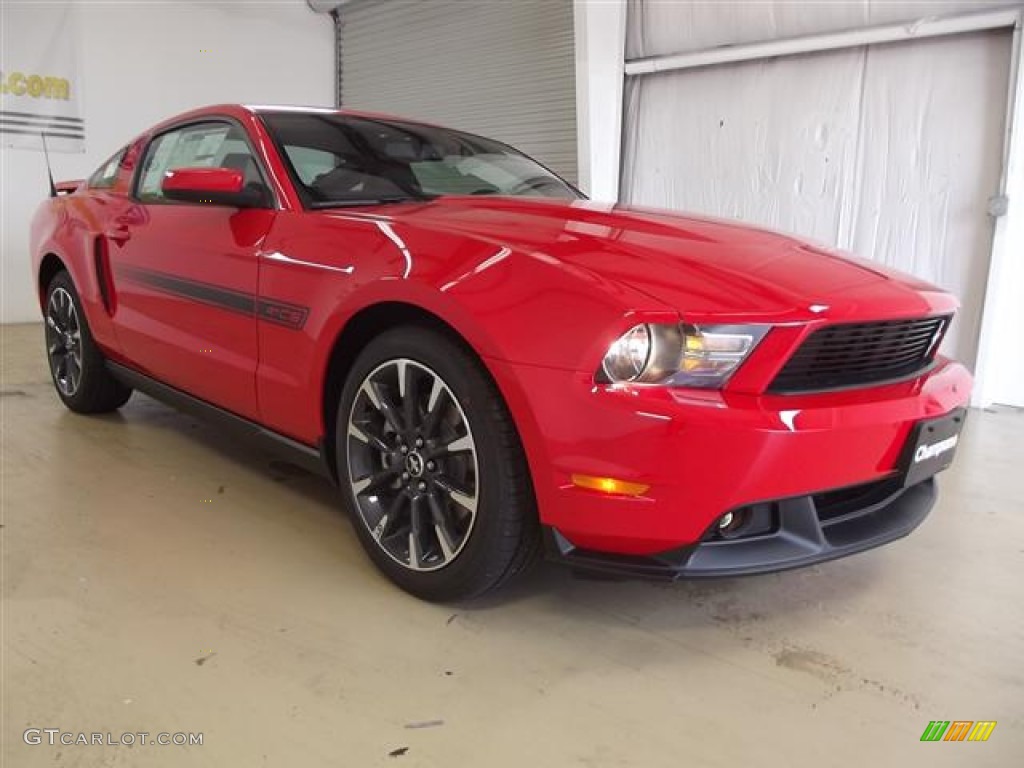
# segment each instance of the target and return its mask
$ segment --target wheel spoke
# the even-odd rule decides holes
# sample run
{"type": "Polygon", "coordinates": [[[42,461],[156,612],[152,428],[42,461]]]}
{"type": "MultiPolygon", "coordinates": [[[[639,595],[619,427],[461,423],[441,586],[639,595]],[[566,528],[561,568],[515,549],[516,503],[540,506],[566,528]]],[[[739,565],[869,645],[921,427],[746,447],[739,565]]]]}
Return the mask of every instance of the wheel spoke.
{"type": "Polygon", "coordinates": [[[375,390],[371,383],[367,381],[362,385],[361,390],[370,401],[373,407],[380,412],[381,406],[375,390]]]}
{"type": "Polygon", "coordinates": [[[439,525],[434,526],[436,536],[445,561],[451,560],[454,556],[456,547],[449,537],[445,528],[439,525]]]}
{"type": "Polygon", "coordinates": [[[414,569],[420,569],[420,554],[416,534],[410,530],[408,537],[408,550],[409,566],[414,569]]]}
{"type": "Polygon", "coordinates": [[[410,529],[408,539],[408,545],[409,563],[410,567],[419,569],[423,560],[422,539],[422,507],[420,497],[413,497],[410,501],[410,529]]]}
{"type": "Polygon", "coordinates": [[[352,486],[357,496],[379,488],[394,480],[398,475],[400,470],[397,468],[388,468],[353,481],[352,486]]]}
{"type": "Polygon", "coordinates": [[[60,293],[60,304],[61,322],[63,329],[67,328],[70,318],[70,311],[69,307],[70,303],[70,297],[66,292],[62,291],[60,293]]]}
{"type": "Polygon", "coordinates": [[[430,493],[427,498],[431,512],[434,529],[439,544],[445,559],[448,560],[452,559],[457,546],[448,529],[448,522],[441,502],[436,493],[430,493]]]}
{"type": "Polygon", "coordinates": [[[398,366],[399,390],[403,411],[404,422],[406,429],[413,430],[419,421],[417,369],[402,360],[398,366]]]}
{"type": "Polygon", "coordinates": [[[398,564],[412,571],[436,571],[459,557],[473,530],[480,494],[476,443],[465,413],[446,382],[432,369],[408,357],[388,359],[366,374],[351,405],[347,421],[347,474],[356,510],[376,546],[398,564]]]}
{"type": "Polygon", "coordinates": [[[439,458],[458,453],[475,452],[475,444],[471,436],[467,434],[461,437],[455,439],[444,445],[438,447],[431,451],[424,453],[424,457],[430,459],[439,458]]]}
{"type": "Polygon", "coordinates": [[[399,397],[400,401],[406,397],[406,387],[407,383],[406,379],[407,371],[409,367],[407,360],[401,359],[396,362],[396,376],[398,387],[399,397]]]}
{"type": "Polygon", "coordinates": [[[469,511],[475,514],[477,506],[476,498],[456,491],[452,491],[448,494],[453,501],[469,511]]]}
{"type": "Polygon", "coordinates": [[[449,497],[454,502],[475,515],[477,504],[476,494],[447,477],[439,476],[435,480],[436,485],[443,490],[449,497]]]}
{"type": "Polygon", "coordinates": [[[381,437],[375,434],[365,425],[360,425],[350,424],[348,430],[349,435],[376,449],[381,453],[390,454],[392,449],[381,437]]]}
{"type": "Polygon", "coordinates": [[[405,430],[399,415],[397,409],[388,396],[379,386],[376,382],[370,382],[369,387],[374,390],[377,402],[377,409],[384,417],[395,432],[402,434],[405,430]]]}
{"type": "Polygon", "coordinates": [[[377,524],[371,532],[375,539],[379,542],[394,533],[396,521],[399,519],[401,511],[408,498],[403,492],[399,492],[395,496],[385,512],[381,517],[377,524]]]}
{"type": "Polygon", "coordinates": [[[429,438],[434,436],[440,417],[444,410],[448,396],[447,391],[438,377],[434,377],[433,384],[427,406],[427,412],[422,424],[422,431],[425,437],[429,438]]]}
{"type": "Polygon", "coordinates": [[[80,371],[78,363],[73,354],[67,354],[68,385],[72,392],[77,389],[77,381],[80,371]]]}
{"type": "Polygon", "coordinates": [[[446,447],[447,453],[451,454],[455,453],[475,451],[475,445],[472,437],[467,434],[449,443],[446,447]]]}

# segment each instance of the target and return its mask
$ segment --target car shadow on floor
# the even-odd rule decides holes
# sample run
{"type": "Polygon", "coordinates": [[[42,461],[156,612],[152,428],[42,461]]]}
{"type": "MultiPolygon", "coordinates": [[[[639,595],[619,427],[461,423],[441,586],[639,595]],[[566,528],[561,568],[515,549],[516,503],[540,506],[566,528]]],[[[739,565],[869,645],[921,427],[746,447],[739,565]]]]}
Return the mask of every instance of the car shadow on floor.
{"type": "MultiPolygon", "coordinates": [[[[669,582],[609,578],[571,572],[569,568],[539,559],[531,568],[494,594],[442,609],[483,616],[518,603],[541,603],[549,610],[567,615],[579,611],[667,627],[748,624],[769,615],[815,611],[825,603],[839,610],[884,577],[882,566],[871,552],[846,560],[783,573],[741,578],[669,582]]],[[[305,515],[322,520],[324,514],[347,518],[338,491],[331,482],[264,450],[260,445],[175,410],[137,393],[122,412],[89,418],[121,430],[136,425],[141,431],[160,430],[169,438],[193,442],[195,452],[208,451],[231,468],[273,480],[296,496],[296,502],[280,509],[281,516],[305,515]]],[[[345,548],[359,548],[354,531],[346,524],[343,535],[352,537],[345,548]]],[[[393,589],[383,577],[380,581],[381,589],[393,589]]],[[[61,418],[76,419],[83,418],[66,412],[61,418]]],[[[153,450],[162,450],[163,442],[154,441],[153,450]]],[[[132,442],[139,443],[145,439],[144,433],[132,442]]]]}

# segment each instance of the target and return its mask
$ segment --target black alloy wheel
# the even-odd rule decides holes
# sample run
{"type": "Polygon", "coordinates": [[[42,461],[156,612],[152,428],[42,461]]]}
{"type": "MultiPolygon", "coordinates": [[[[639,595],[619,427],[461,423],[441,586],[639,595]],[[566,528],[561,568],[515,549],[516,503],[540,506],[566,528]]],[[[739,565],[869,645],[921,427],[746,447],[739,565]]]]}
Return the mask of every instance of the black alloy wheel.
{"type": "Polygon", "coordinates": [[[114,378],[106,367],[104,356],[94,341],[77,291],[69,274],[65,270],[54,275],[47,288],[44,315],[44,333],[48,363],[57,394],[66,407],[78,413],[102,413],[116,410],[130,398],[133,390],[114,378]]]}
{"type": "Polygon", "coordinates": [[[414,326],[391,329],[372,340],[354,361],[342,392],[337,413],[336,446],[339,479],[361,543],[377,566],[402,588],[424,599],[445,601],[469,599],[495,588],[525,568],[539,547],[538,523],[531,479],[518,434],[501,394],[478,358],[465,346],[447,334],[414,326]]]}

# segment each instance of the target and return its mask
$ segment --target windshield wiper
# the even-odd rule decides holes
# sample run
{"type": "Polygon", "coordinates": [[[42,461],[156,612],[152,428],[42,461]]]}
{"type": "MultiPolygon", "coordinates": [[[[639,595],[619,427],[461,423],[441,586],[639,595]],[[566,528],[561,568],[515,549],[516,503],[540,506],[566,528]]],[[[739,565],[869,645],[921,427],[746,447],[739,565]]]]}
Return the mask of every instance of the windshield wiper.
{"type": "Polygon", "coordinates": [[[407,202],[423,202],[435,199],[436,195],[429,196],[425,195],[412,196],[408,195],[389,195],[372,198],[362,198],[316,201],[310,202],[310,208],[317,209],[372,206],[402,203],[407,202]]]}

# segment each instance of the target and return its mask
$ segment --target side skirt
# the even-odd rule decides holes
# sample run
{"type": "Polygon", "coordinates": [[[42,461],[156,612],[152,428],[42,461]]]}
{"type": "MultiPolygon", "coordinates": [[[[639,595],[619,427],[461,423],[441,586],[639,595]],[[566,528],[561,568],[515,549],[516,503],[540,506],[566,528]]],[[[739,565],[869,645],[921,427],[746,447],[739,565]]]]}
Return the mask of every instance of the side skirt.
{"type": "Polygon", "coordinates": [[[301,443],[279,433],[269,430],[257,423],[239,416],[125,366],[108,360],[106,365],[111,374],[124,384],[172,407],[231,431],[241,437],[250,439],[284,460],[335,483],[334,473],[331,469],[322,445],[314,447],[301,443]]]}

